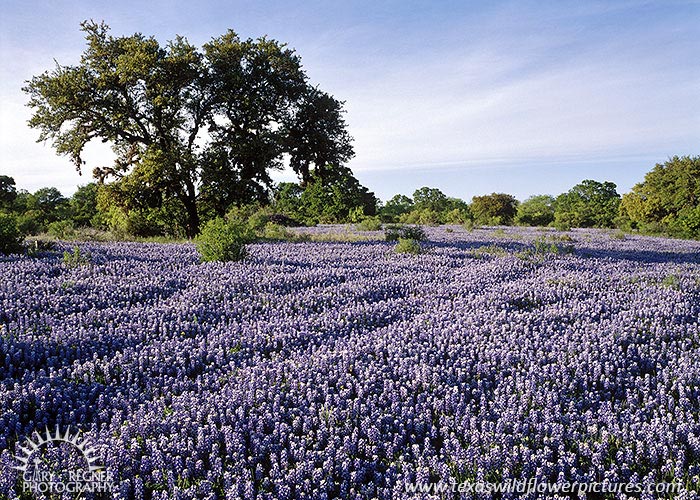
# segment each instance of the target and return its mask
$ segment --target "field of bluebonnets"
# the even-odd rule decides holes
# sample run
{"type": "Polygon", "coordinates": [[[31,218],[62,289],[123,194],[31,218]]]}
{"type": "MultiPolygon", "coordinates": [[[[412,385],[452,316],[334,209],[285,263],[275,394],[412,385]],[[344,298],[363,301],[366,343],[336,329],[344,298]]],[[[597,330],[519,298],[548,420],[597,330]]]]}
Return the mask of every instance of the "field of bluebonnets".
{"type": "Polygon", "coordinates": [[[194,245],[142,243],[79,244],[92,263],[70,268],[57,251],[37,258],[13,257],[0,260],[0,497],[16,498],[18,480],[13,453],[34,430],[69,425],[82,429],[100,448],[105,464],[118,478],[114,498],[407,498],[405,482],[526,479],[546,481],[681,482],[695,498],[700,464],[700,243],[588,231],[554,233],[523,229],[469,231],[459,228],[428,228],[429,241],[423,255],[398,255],[385,241],[256,243],[243,263],[199,263],[194,245]]]}

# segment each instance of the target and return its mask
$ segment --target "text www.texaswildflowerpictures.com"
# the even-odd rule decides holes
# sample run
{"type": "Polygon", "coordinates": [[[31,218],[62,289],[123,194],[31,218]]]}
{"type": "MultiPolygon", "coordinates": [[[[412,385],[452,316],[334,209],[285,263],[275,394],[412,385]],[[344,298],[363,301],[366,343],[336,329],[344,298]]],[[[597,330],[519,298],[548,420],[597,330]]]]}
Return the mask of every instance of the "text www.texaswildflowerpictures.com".
{"type": "Polygon", "coordinates": [[[406,493],[424,493],[433,494],[450,493],[473,494],[506,493],[533,494],[574,494],[581,496],[590,493],[614,493],[639,494],[643,493],[674,494],[680,493],[683,489],[681,483],[650,483],[646,484],[638,483],[586,482],[558,482],[554,483],[538,481],[535,477],[528,480],[514,480],[510,479],[499,483],[472,481],[455,482],[457,481],[422,482],[406,483],[405,488],[406,493]]]}

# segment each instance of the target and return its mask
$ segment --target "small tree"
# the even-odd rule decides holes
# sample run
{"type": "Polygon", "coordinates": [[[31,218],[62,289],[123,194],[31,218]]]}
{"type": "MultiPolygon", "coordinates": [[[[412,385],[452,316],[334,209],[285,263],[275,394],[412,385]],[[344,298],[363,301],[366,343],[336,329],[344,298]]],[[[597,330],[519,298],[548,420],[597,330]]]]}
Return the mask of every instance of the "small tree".
{"type": "Polygon", "coordinates": [[[381,218],[388,222],[396,222],[400,216],[409,212],[414,208],[413,200],[408,196],[401,194],[397,194],[386,202],[380,211],[381,218]]]}
{"type": "Polygon", "coordinates": [[[201,233],[195,240],[197,249],[201,256],[202,261],[206,262],[211,261],[222,261],[222,262],[242,260],[247,254],[246,245],[252,242],[255,238],[254,234],[245,222],[235,220],[229,221],[223,218],[217,218],[208,222],[203,228],[201,233]]]}
{"type": "Polygon", "coordinates": [[[697,223],[697,215],[700,205],[700,156],[694,157],[686,156],[682,157],[674,156],[663,164],[658,164],[646,174],[643,182],[634,186],[631,192],[624,195],[620,205],[620,218],[632,227],[651,232],[662,231],[685,237],[700,237],[700,229],[697,223]]]}
{"type": "Polygon", "coordinates": [[[0,209],[8,209],[11,207],[17,196],[17,191],[15,185],[15,180],[11,177],[4,175],[0,175],[0,209]]]}
{"type": "Polygon", "coordinates": [[[550,224],[554,221],[554,208],[555,198],[549,195],[534,195],[519,204],[517,212],[516,221],[519,224],[531,226],[546,226],[550,224]]]}
{"type": "Polygon", "coordinates": [[[418,210],[430,210],[436,212],[441,212],[445,210],[448,204],[448,199],[446,195],[436,188],[422,187],[414,192],[413,197],[414,208],[418,210]]]}
{"type": "Polygon", "coordinates": [[[616,190],[616,185],[611,182],[600,182],[592,180],[584,180],[565,193],[558,196],[555,203],[555,223],[562,227],[598,227],[602,228],[615,226],[615,221],[618,216],[620,197],[616,190]]]}
{"type": "Polygon", "coordinates": [[[502,225],[511,225],[517,213],[518,201],[514,196],[503,193],[493,193],[489,195],[479,196],[473,197],[470,207],[477,223],[481,224],[502,225]]]}
{"type": "Polygon", "coordinates": [[[97,208],[97,199],[98,187],[96,183],[91,183],[79,187],[77,191],[72,196],[69,203],[72,221],[78,226],[91,226],[98,213],[97,208]]]}
{"type": "Polygon", "coordinates": [[[23,250],[22,243],[24,239],[21,232],[18,227],[16,217],[13,215],[0,212],[0,253],[6,254],[15,253],[19,253],[23,250]]]}

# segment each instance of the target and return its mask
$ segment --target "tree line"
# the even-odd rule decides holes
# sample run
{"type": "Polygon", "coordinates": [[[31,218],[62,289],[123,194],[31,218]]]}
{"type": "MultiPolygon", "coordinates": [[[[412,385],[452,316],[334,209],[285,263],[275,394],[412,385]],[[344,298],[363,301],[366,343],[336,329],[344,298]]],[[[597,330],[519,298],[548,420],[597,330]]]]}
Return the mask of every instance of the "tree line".
{"type": "Polygon", "coordinates": [[[69,199],[54,188],[43,188],[34,193],[17,191],[13,178],[0,177],[0,225],[23,234],[49,233],[66,238],[82,227],[108,231],[119,238],[138,236],[195,237],[203,223],[230,215],[249,217],[262,214],[287,225],[371,221],[376,222],[553,225],[557,227],[617,227],[689,237],[700,236],[698,157],[675,157],[653,169],[632,191],[621,198],[614,183],[585,180],[560,196],[539,195],[520,202],[507,193],[495,193],[474,197],[470,202],[445,196],[438,188],[422,187],[410,196],[399,194],[383,204],[353,176],[346,164],[355,154],[344,117],[344,104],[311,83],[295,50],[270,38],[244,39],[231,30],[198,48],[179,36],[163,45],[154,38],[139,34],[114,37],[106,24],[87,21],[81,24],[87,46],[77,65],[60,65],[29,80],[24,88],[33,112],[29,125],[39,131],[39,141],[50,141],[57,153],[68,157],[80,172],[84,165],[83,153],[87,144],[95,140],[110,144],[114,154],[114,163],[93,168],[94,182],[83,186],[69,199]],[[289,166],[298,175],[298,182],[273,183],[271,173],[289,166]]]}
{"type": "MultiPolygon", "coordinates": [[[[383,203],[357,180],[346,167],[329,169],[323,179],[312,171],[308,182],[283,182],[274,187],[269,200],[240,205],[232,204],[226,212],[240,218],[248,218],[265,214],[268,219],[286,225],[312,225],[320,223],[355,223],[372,220],[382,223],[550,226],[561,229],[578,228],[611,228],[688,238],[700,238],[700,157],[676,156],[662,164],[658,164],[628,193],[620,195],[614,183],[585,180],[558,196],[534,195],[521,202],[508,193],[494,193],[473,197],[470,202],[447,196],[439,188],[421,187],[410,196],[398,194],[383,203]]],[[[115,237],[152,236],[185,237],[181,226],[159,209],[131,212],[126,216],[116,216],[110,203],[113,186],[108,184],[91,183],[81,187],[68,199],[55,188],[43,188],[33,193],[16,189],[14,178],[0,175],[0,212],[9,217],[22,234],[48,233],[57,237],[69,237],[81,228],[92,228],[111,232],[115,237]]]]}

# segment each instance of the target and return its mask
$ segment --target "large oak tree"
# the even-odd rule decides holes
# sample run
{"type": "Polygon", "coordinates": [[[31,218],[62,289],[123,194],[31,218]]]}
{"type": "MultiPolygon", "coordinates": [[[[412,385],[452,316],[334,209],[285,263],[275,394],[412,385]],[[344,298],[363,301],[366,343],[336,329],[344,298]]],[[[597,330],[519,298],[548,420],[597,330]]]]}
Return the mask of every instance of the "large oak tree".
{"type": "Polygon", "coordinates": [[[296,53],[284,44],[265,38],[243,40],[232,30],[204,45],[200,51],[181,36],[162,47],[156,39],[138,34],[113,38],[106,23],[83,22],[82,26],[88,45],[77,66],[61,66],[31,79],[23,90],[30,95],[29,105],[35,110],[29,125],[40,130],[39,141],[50,140],[58,153],[69,157],[79,170],[84,165],[83,152],[90,140],[109,142],[116,156],[115,164],[93,168],[97,180],[138,178],[138,182],[123,183],[139,187],[140,193],[127,191],[132,206],[144,203],[155,205],[178,202],[185,213],[185,232],[192,237],[199,231],[201,205],[222,214],[230,205],[264,198],[271,185],[270,170],[283,168],[285,154],[303,182],[309,181],[311,169],[320,173],[341,165],[354,155],[344,119],[342,103],[310,84],[296,53]]]}

